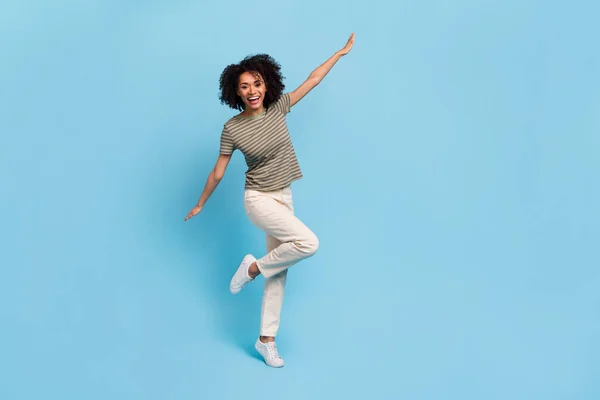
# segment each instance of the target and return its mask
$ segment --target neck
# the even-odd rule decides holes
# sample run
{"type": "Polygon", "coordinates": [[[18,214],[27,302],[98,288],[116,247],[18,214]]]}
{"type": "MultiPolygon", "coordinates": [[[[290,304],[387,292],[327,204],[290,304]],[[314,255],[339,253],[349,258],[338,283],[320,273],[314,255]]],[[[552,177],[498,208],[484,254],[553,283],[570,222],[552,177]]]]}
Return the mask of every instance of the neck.
{"type": "Polygon", "coordinates": [[[242,115],[248,117],[260,115],[264,110],[264,105],[261,105],[261,107],[257,109],[246,108],[242,113],[242,115]]]}

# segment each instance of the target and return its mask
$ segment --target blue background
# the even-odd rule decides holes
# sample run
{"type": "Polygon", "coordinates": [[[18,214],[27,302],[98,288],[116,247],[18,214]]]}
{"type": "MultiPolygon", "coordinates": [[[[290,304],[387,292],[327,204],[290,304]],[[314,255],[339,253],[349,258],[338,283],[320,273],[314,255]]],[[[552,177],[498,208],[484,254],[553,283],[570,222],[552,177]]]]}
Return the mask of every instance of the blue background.
{"type": "Polygon", "coordinates": [[[600,7],[591,1],[370,1],[224,2],[184,1],[3,1],[0,11],[0,227],[0,398],[5,399],[381,399],[600,399],[600,256],[600,188],[600,90],[597,17],[600,7]],[[320,252],[291,271],[278,345],[287,365],[278,371],[264,366],[251,349],[258,333],[262,280],[235,297],[228,293],[228,282],[244,253],[263,254],[264,236],[249,223],[243,209],[244,160],[239,151],[201,215],[185,223],[183,219],[198,198],[217,157],[221,125],[236,112],[218,104],[218,77],[224,67],[251,53],[268,52],[282,64],[288,90],[293,90],[356,31],[356,46],[288,116],[289,126],[305,178],[293,186],[297,213],[321,238],[320,252]]]}

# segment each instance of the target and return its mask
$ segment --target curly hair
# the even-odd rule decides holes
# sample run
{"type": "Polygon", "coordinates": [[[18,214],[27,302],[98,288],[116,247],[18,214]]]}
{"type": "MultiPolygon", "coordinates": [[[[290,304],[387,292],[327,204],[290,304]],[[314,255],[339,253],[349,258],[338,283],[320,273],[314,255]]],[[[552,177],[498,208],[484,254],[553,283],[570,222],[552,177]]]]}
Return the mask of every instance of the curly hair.
{"type": "Polygon", "coordinates": [[[285,88],[283,81],[284,77],[281,73],[281,65],[270,56],[266,54],[247,55],[240,63],[228,65],[223,71],[219,81],[220,97],[219,97],[221,104],[225,104],[232,108],[240,111],[244,110],[245,104],[237,94],[239,76],[245,72],[249,72],[253,74],[259,73],[262,77],[267,87],[263,103],[266,108],[279,99],[285,88]]]}

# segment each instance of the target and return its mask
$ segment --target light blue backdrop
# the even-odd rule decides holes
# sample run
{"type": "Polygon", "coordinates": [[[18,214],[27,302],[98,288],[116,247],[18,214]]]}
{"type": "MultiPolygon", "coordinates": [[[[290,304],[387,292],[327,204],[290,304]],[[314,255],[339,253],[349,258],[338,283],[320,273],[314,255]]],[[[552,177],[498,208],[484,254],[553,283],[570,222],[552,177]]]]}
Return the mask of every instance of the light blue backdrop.
{"type": "Polygon", "coordinates": [[[100,400],[117,399],[486,399],[600,399],[599,153],[600,148],[599,7],[591,1],[362,1],[228,2],[182,1],[5,1],[0,5],[0,246],[0,399],[100,400]],[[250,53],[267,52],[281,62],[289,91],[344,44],[354,30],[356,46],[312,93],[296,106],[287,119],[305,178],[293,186],[298,215],[321,237],[321,250],[291,272],[278,345],[288,364],[281,370],[266,368],[251,350],[258,331],[262,280],[236,297],[228,294],[228,281],[245,252],[262,253],[265,239],[246,219],[242,203],[245,163],[237,152],[225,178],[201,214],[184,224],[183,219],[195,202],[216,159],[221,126],[234,112],[218,103],[218,77],[223,68],[250,53]]]}

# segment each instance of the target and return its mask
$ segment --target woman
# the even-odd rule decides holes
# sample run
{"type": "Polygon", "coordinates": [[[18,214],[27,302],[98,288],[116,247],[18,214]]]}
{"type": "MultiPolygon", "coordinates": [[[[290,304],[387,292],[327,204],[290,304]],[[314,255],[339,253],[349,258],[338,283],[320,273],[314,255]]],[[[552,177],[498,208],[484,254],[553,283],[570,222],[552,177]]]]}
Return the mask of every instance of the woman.
{"type": "Polygon", "coordinates": [[[353,33],[344,47],[312,72],[306,80],[294,92],[282,93],[285,87],[278,63],[268,55],[248,56],[239,63],[227,66],[220,76],[220,102],[243,112],[228,120],[224,125],[220,140],[220,154],[214,168],[209,175],[203,192],[197,204],[186,217],[185,221],[198,214],[223,177],[233,152],[238,149],[243,153],[247,166],[244,197],[245,210],[251,222],[266,234],[267,254],[258,260],[251,253],[245,256],[230,282],[230,291],[235,295],[262,273],[265,280],[262,307],[260,335],[254,346],[268,365],[274,367],[282,367],[284,362],[277,350],[275,339],[278,329],[288,268],[300,261],[314,255],[320,245],[317,236],[294,215],[291,187],[291,183],[303,178],[286,125],[286,115],[295,104],[320,83],[337,61],[351,50],[354,42],[353,33]]]}

